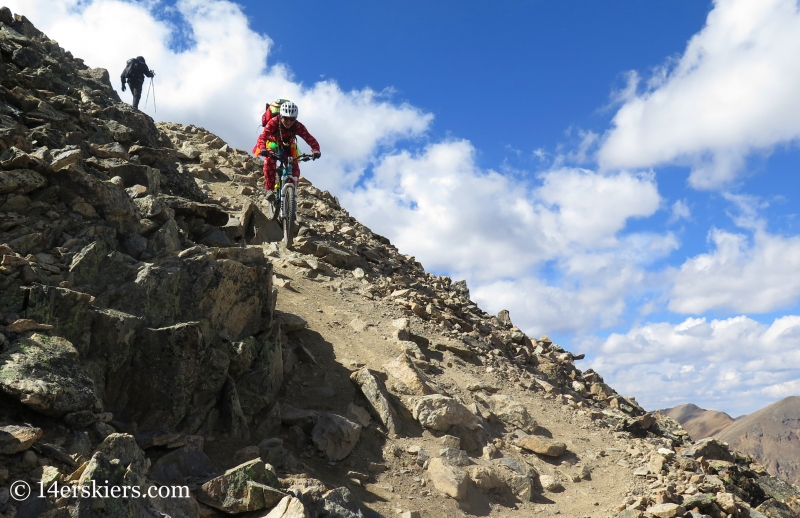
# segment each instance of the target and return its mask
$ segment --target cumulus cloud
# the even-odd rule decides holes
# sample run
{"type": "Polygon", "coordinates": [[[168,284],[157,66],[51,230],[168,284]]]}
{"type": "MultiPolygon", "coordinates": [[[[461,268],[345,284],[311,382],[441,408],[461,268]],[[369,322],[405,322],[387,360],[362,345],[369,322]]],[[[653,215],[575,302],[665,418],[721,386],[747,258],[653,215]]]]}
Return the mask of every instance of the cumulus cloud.
{"type": "Polygon", "coordinates": [[[795,57],[800,51],[800,14],[796,0],[716,0],[703,29],[690,39],[682,56],[669,60],[654,73],[647,85],[638,88],[639,75],[630,73],[627,87],[615,97],[624,103],[613,118],[613,127],[606,135],[599,152],[599,161],[603,168],[626,168],[649,167],[668,163],[692,166],[689,184],[697,189],[715,189],[728,183],[741,173],[748,155],[755,151],[770,151],[775,145],[796,141],[800,135],[800,120],[795,115],[800,109],[800,63],[795,57]]]}
{"type": "Polygon", "coordinates": [[[665,408],[689,402],[735,415],[752,412],[783,397],[796,393],[800,376],[800,316],[787,316],[775,319],[769,326],[744,316],[708,321],[704,318],[689,318],[678,324],[650,323],[635,327],[625,334],[613,334],[594,348],[599,357],[591,365],[622,394],[636,395],[638,401],[649,409],[665,408]]]}
{"type": "Polygon", "coordinates": [[[675,276],[675,283],[670,293],[669,310],[679,313],[701,314],[709,310],[728,310],[759,313],[768,312],[795,304],[800,296],[800,236],[787,237],[771,234],[762,230],[755,231],[751,237],[745,234],[713,229],[708,236],[715,250],[691,258],[682,265],[675,276]]]}
{"type": "Polygon", "coordinates": [[[653,174],[620,173],[607,175],[576,168],[561,168],[540,173],[532,182],[522,182],[490,170],[479,170],[474,161],[475,150],[468,141],[456,140],[432,144],[416,154],[404,150],[385,158],[374,168],[374,175],[362,188],[347,194],[345,204],[374,230],[390,236],[402,250],[407,250],[430,269],[467,278],[475,299],[491,312],[509,308],[516,324],[532,333],[575,330],[615,324],[626,308],[625,297],[643,284],[645,264],[674,250],[679,244],[672,234],[643,233],[622,235],[629,219],[652,216],[659,208],[661,200],[653,174]],[[541,279],[541,267],[550,262],[563,278],[550,285],[541,279]]]}
{"type": "Polygon", "coordinates": [[[709,232],[708,239],[713,248],[710,252],[688,258],[673,274],[673,285],[668,295],[669,299],[668,308],[673,312],[685,314],[701,314],[710,310],[725,310],[738,312],[763,313],[792,306],[800,299],[800,236],[786,236],[770,233],[767,228],[767,223],[759,211],[769,205],[757,197],[724,193],[724,197],[737,209],[729,215],[742,232],[732,232],[715,228],[709,232]]]}

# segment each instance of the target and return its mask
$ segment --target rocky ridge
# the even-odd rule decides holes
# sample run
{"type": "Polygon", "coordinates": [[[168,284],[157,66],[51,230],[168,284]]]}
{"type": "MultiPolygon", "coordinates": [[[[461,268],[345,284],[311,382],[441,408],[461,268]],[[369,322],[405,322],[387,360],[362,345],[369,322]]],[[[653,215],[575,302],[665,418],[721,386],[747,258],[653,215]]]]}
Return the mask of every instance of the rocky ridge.
{"type": "Polygon", "coordinates": [[[24,19],[0,8],[0,515],[15,516],[282,516],[446,515],[535,513],[557,506],[566,516],[709,516],[792,517],[800,514],[800,491],[769,476],[759,464],[712,439],[693,443],[678,423],[616,393],[596,372],[576,368],[579,358],[543,337],[533,339],[514,326],[507,311],[490,316],[472,302],[466,284],[425,272],[421,264],[349,216],[335,197],[303,180],[299,192],[300,227],[293,251],[274,244],[281,234],[258,194],[259,162],[202,128],[154,121],[119,101],[104,69],[90,69],[24,19]],[[180,483],[191,490],[187,498],[100,499],[71,494],[15,501],[8,490],[14,479],[69,489],[103,479],[120,486],[157,487],[180,483]]]}

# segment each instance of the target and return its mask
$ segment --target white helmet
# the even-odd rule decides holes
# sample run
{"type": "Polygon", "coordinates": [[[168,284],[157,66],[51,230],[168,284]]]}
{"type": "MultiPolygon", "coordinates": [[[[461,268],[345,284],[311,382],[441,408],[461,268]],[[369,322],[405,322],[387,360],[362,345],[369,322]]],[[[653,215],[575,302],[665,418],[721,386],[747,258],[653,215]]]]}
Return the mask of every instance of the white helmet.
{"type": "Polygon", "coordinates": [[[286,101],[280,105],[280,116],[285,117],[297,118],[298,114],[298,108],[296,104],[290,101],[286,101]]]}

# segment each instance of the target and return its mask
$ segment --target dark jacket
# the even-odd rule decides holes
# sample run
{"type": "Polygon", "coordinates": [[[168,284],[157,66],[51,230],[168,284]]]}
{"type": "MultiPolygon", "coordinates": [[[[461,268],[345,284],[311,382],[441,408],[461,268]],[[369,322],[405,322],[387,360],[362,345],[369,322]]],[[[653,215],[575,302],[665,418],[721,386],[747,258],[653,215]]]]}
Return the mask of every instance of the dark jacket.
{"type": "Polygon", "coordinates": [[[135,57],[127,61],[126,66],[120,77],[123,85],[124,85],[127,79],[128,84],[135,85],[141,85],[144,81],[144,76],[153,77],[154,75],[153,71],[149,69],[144,59],[138,60],[135,57]]]}

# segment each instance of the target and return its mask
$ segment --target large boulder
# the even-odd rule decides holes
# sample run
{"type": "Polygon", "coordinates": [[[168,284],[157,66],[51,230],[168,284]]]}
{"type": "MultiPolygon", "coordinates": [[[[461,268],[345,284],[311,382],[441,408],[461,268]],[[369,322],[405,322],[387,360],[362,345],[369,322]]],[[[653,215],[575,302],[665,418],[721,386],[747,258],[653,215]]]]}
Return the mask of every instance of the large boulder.
{"type": "Polygon", "coordinates": [[[62,337],[71,342],[81,355],[85,354],[90,339],[93,314],[91,307],[93,300],[91,295],[63,288],[40,285],[34,285],[28,291],[28,304],[25,310],[25,317],[46,324],[53,326],[52,333],[62,337]]]}
{"type": "Polygon", "coordinates": [[[396,411],[390,402],[388,394],[377,378],[365,367],[351,374],[351,380],[358,385],[369,403],[373,414],[383,423],[389,433],[394,436],[399,432],[400,426],[400,421],[396,411]]]}
{"type": "Polygon", "coordinates": [[[43,414],[56,417],[61,417],[68,413],[91,408],[99,405],[94,389],[93,381],[79,363],[78,352],[70,342],[60,337],[53,337],[38,333],[28,337],[23,337],[13,343],[9,349],[0,356],[0,391],[18,400],[25,405],[43,414]]]}
{"type": "Polygon", "coordinates": [[[133,436],[125,434],[111,434],[104,440],[80,475],[79,485],[87,488],[100,487],[100,491],[118,491],[119,498],[102,498],[91,492],[86,495],[81,494],[76,504],[76,516],[91,515],[92,509],[102,505],[104,516],[132,517],[137,516],[149,516],[149,501],[145,498],[139,498],[138,495],[144,496],[147,490],[145,476],[150,463],[138,447],[133,436]]]}
{"type": "Polygon", "coordinates": [[[689,447],[683,449],[678,453],[681,457],[696,458],[702,457],[706,460],[720,460],[733,462],[734,458],[728,447],[716,439],[712,438],[705,438],[698,441],[689,447]]]}
{"type": "Polygon", "coordinates": [[[197,491],[197,499],[202,503],[231,514],[272,508],[282,500],[286,495],[277,489],[278,481],[274,473],[266,469],[264,462],[259,459],[255,459],[230,469],[223,474],[204,483],[197,491]]]}
{"type": "Polygon", "coordinates": [[[261,261],[248,266],[234,260],[213,258],[213,254],[203,254],[198,256],[183,258],[170,257],[153,264],[147,264],[139,270],[134,280],[115,291],[109,303],[113,308],[143,317],[150,327],[168,326],[180,322],[207,320],[214,330],[223,333],[229,340],[239,340],[269,329],[271,322],[271,265],[262,257],[261,261]]]}
{"type": "Polygon", "coordinates": [[[453,398],[438,394],[419,397],[413,407],[413,417],[418,420],[423,427],[436,430],[445,431],[454,425],[463,425],[469,429],[475,429],[479,427],[479,419],[473,414],[463,405],[453,398]]]}
{"type": "Polygon", "coordinates": [[[505,395],[498,394],[489,396],[482,400],[490,409],[493,414],[501,421],[506,424],[528,432],[533,432],[537,428],[537,424],[535,420],[528,412],[526,407],[521,403],[512,397],[505,395]]]}
{"type": "Polygon", "coordinates": [[[469,479],[466,473],[460,469],[451,465],[440,458],[432,458],[428,466],[428,474],[434,487],[440,492],[448,496],[457,500],[463,500],[466,496],[468,487],[469,479]]]}
{"type": "Polygon", "coordinates": [[[403,354],[383,366],[384,370],[396,380],[406,394],[422,396],[437,393],[431,386],[431,381],[414,364],[405,354],[403,354]]]}
{"type": "Polygon", "coordinates": [[[336,414],[325,412],[319,414],[311,435],[314,445],[325,454],[328,459],[336,461],[346,458],[357,444],[360,437],[361,429],[360,425],[336,414]]]}
{"type": "Polygon", "coordinates": [[[35,171],[28,169],[16,169],[8,171],[0,171],[0,194],[14,193],[19,194],[25,194],[36,189],[43,187],[47,183],[45,178],[40,174],[35,171]]]}
{"type": "Polygon", "coordinates": [[[106,381],[106,404],[121,418],[137,422],[142,429],[165,427],[174,429],[188,416],[204,408],[204,403],[219,393],[227,379],[227,355],[207,344],[201,324],[191,322],[158,329],[145,328],[138,333],[129,364],[117,371],[119,375],[106,381]]]}
{"type": "Polygon", "coordinates": [[[0,427],[0,454],[7,455],[11,455],[28,449],[42,434],[42,429],[29,426],[8,425],[0,427]]]}

